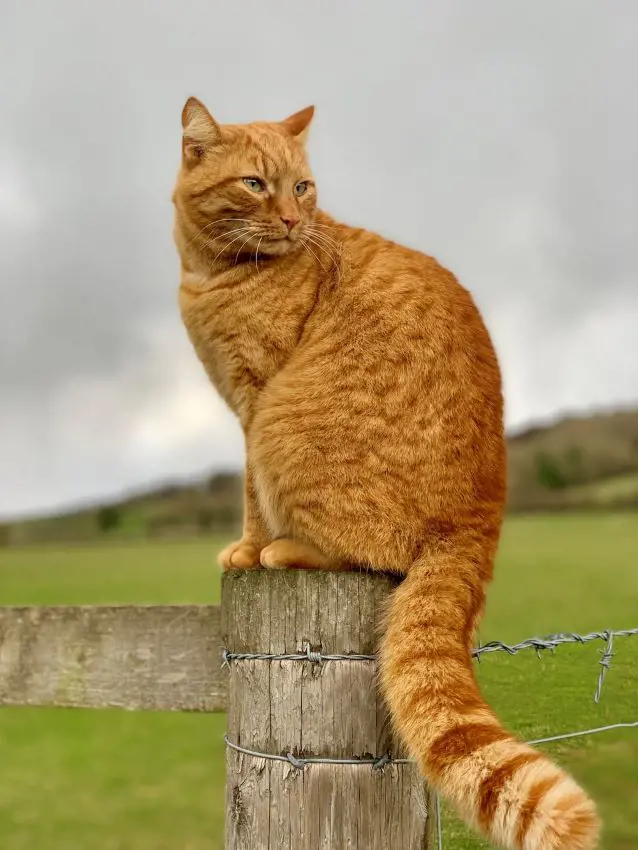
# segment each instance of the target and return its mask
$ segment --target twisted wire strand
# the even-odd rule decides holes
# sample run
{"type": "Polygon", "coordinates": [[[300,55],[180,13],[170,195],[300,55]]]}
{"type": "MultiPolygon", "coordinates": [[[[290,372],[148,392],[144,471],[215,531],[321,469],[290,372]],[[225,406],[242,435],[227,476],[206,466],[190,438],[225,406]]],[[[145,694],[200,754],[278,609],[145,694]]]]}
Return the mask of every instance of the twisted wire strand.
{"type": "MultiPolygon", "coordinates": [[[[395,764],[412,764],[412,759],[396,758],[386,755],[380,757],[360,758],[298,757],[291,753],[279,755],[250,749],[233,742],[225,734],[224,741],[228,747],[244,755],[271,761],[287,762],[297,770],[304,770],[306,766],[317,764],[323,764],[349,766],[369,766],[376,771],[395,764]]],[[[585,736],[602,733],[619,729],[638,728],[638,721],[633,722],[617,723],[591,729],[576,731],[528,741],[526,743],[531,746],[585,736]]]]}
{"type": "Polygon", "coordinates": [[[560,633],[541,638],[533,637],[512,645],[499,641],[493,641],[480,645],[472,651],[472,655],[477,658],[485,654],[502,651],[512,655],[526,649],[533,649],[539,654],[541,650],[553,650],[559,646],[567,644],[578,644],[583,645],[596,640],[603,640],[608,642],[615,637],[626,637],[638,635],[638,628],[622,630],[606,630],[593,632],[583,635],[571,632],[560,633]]]}
{"type": "MultiPolygon", "coordinates": [[[[608,646],[600,663],[607,669],[610,665],[609,660],[612,656],[611,649],[613,638],[638,635],[638,628],[622,630],[603,630],[582,635],[571,632],[554,634],[543,638],[533,637],[512,645],[501,641],[493,641],[480,645],[472,650],[472,656],[478,659],[483,655],[498,652],[504,652],[510,655],[514,655],[521,651],[532,649],[538,654],[543,650],[553,650],[562,645],[571,644],[585,645],[590,642],[600,640],[607,642],[608,646]]],[[[280,661],[309,661],[313,663],[321,663],[331,661],[376,661],[376,654],[325,654],[319,651],[313,651],[310,644],[305,644],[302,651],[297,653],[235,653],[225,649],[223,653],[223,663],[227,666],[234,662],[249,660],[280,661]]]]}
{"type": "Polygon", "coordinates": [[[374,770],[380,770],[391,764],[408,764],[412,761],[404,758],[396,759],[386,755],[380,757],[362,758],[349,758],[297,757],[291,753],[280,755],[252,750],[241,746],[231,741],[227,735],[223,737],[227,746],[240,753],[256,758],[289,763],[294,768],[301,771],[308,765],[321,764],[327,764],[347,766],[369,766],[374,770]]]}
{"type": "MultiPolygon", "coordinates": [[[[638,635],[638,628],[620,630],[607,630],[592,632],[584,635],[568,632],[550,635],[544,638],[533,637],[512,645],[501,641],[493,641],[480,645],[472,650],[472,657],[480,662],[482,656],[496,652],[504,652],[509,655],[515,655],[524,650],[533,649],[539,658],[542,651],[549,650],[553,652],[557,647],[569,644],[585,645],[594,641],[606,641],[606,648],[601,653],[600,667],[594,699],[595,703],[599,704],[606,675],[611,666],[614,655],[613,648],[614,638],[634,636],[638,635]]],[[[224,668],[235,662],[248,661],[307,661],[314,664],[337,661],[376,662],[376,654],[327,654],[313,650],[310,644],[306,643],[300,653],[234,653],[224,648],[222,655],[224,668]]]]}

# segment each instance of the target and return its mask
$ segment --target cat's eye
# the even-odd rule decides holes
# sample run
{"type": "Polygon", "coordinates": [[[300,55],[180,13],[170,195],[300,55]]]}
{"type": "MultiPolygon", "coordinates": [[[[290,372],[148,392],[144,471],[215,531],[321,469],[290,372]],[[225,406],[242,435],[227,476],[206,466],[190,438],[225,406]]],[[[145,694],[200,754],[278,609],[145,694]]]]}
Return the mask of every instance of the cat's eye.
{"type": "Polygon", "coordinates": [[[244,183],[252,192],[259,193],[265,190],[264,183],[260,179],[252,177],[246,177],[242,179],[244,183]]]}
{"type": "Polygon", "coordinates": [[[295,185],[294,192],[295,195],[298,196],[305,194],[308,188],[308,181],[300,181],[295,185]]]}

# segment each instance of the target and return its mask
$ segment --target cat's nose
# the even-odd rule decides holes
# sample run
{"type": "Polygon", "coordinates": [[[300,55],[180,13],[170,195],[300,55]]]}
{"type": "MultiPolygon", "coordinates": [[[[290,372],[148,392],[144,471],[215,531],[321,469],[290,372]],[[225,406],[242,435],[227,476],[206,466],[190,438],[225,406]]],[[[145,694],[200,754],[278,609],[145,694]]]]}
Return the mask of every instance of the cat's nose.
{"type": "Polygon", "coordinates": [[[281,220],[287,228],[289,232],[299,223],[300,219],[297,217],[288,215],[286,216],[280,216],[281,220]]]}

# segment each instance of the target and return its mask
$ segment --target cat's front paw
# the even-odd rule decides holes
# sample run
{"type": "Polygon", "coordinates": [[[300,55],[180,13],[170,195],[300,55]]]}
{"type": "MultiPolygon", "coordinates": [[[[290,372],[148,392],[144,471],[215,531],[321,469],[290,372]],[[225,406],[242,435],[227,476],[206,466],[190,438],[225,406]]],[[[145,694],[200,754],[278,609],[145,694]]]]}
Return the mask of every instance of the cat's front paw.
{"type": "Polygon", "coordinates": [[[261,547],[248,541],[241,540],[232,543],[220,552],[218,556],[218,562],[224,570],[235,569],[256,569],[261,567],[260,560],[260,555],[261,547]]]}

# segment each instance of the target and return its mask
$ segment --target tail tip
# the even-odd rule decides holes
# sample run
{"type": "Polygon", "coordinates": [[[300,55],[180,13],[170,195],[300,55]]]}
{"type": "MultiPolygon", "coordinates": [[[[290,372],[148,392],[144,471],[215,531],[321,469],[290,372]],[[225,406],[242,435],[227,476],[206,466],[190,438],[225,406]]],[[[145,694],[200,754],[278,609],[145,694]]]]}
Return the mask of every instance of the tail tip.
{"type": "Polygon", "coordinates": [[[577,792],[557,801],[552,810],[544,812],[545,827],[540,837],[533,829],[529,831],[522,845],[522,850],[594,850],[598,845],[601,829],[601,825],[594,802],[579,788],[577,792]]]}

